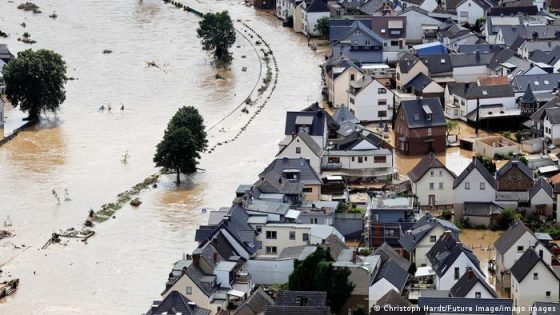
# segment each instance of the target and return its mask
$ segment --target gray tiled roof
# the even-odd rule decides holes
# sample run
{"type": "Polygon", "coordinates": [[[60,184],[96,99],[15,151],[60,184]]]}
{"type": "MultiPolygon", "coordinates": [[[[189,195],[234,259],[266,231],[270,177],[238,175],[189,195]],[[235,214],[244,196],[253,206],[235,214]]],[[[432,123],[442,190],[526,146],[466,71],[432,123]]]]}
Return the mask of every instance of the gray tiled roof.
{"type": "Polygon", "coordinates": [[[309,13],[312,12],[318,13],[319,12],[330,12],[330,10],[326,2],[327,1],[319,0],[311,0],[310,4],[306,7],[305,11],[309,13]]]}
{"type": "Polygon", "coordinates": [[[359,123],[360,121],[356,117],[348,108],[348,107],[343,105],[338,108],[334,113],[332,117],[338,123],[342,122],[343,121],[349,121],[355,123],[359,123]]]}
{"type": "Polygon", "coordinates": [[[411,252],[416,246],[435,226],[439,225],[446,229],[451,231],[456,237],[460,230],[451,222],[433,217],[430,213],[427,213],[415,223],[410,231],[406,231],[399,240],[399,242],[403,247],[406,251],[411,252]]]}
{"type": "Polygon", "coordinates": [[[267,305],[274,305],[274,301],[260,286],[250,297],[241,304],[233,314],[235,315],[242,314],[250,314],[255,315],[260,314],[265,311],[267,305]]]}
{"type": "Polygon", "coordinates": [[[491,186],[492,188],[496,189],[496,181],[495,179],[478,158],[473,158],[473,160],[458,176],[454,181],[453,187],[454,189],[463,182],[463,181],[472,171],[477,170],[483,177],[491,186]]]}
{"type": "Polygon", "coordinates": [[[423,73],[421,72],[406,84],[402,88],[405,89],[411,88],[415,90],[416,91],[423,91],[426,86],[427,86],[434,81],[423,73]]]}
{"type": "Polygon", "coordinates": [[[554,270],[545,262],[543,260],[532,247],[528,247],[523,254],[514,264],[511,268],[510,271],[512,275],[520,284],[523,280],[540,261],[552,274],[556,279],[556,281],[560,281],[560,279],[554,270]]]}
{"type": "Polygon", "coordinates": [[[537,100],[532,90],[530,85],[528,85],[523,96],[522,95],[521,101],[525,103],[532,104],[538,103],[537,102],[537,100]]]}
{"type": "Polygon", "coordinates": [[[330,252],[333,258],[333,259],[337,260],[337,259],[343,250],[348,248],[344,242],[337,236],[333,234],[330,234],[325,240],[324,247],[329,249],[330,252]]]}
{"type": "Polygon", "coordinates": [[[403,56],[399,59],[398,63],[399,69],[401,73],[408,73],[408,72],[420,59],[412,54],[408,52],[407,52],[403,54],[403,56]]]}
{"type": "Polygon", "coordinates": [[[441,104],[439,98],[423,98],[425,99],[403,100],[399,109],[399,111],[404,110],[405,115],[408,126],[410,129],[417,128],[424,128],[431,127],[446,126],[446,122],[444,116],[443,109],[441,104]],[[427,115],[424,110],[424,106],[426,106],[432,111],[431,120],[427,120],[427,115]]]}
{"type": "Polygon", "coordinates": [[[543,91],[552,91],[553,89],[558,87],[558,83],[560,80],[560,73],[554,73],[550,74],[546,74],[526,75],[518,75],[513,78],[512,83],[514,90],[519,91],[524,91],[529,84],[534,92],[543,91]]]}
{"type": "Polygon", "coordinates": [[[532,170],[524,163],[520,161],[517,159],[510,159],[507,163],[497,170],[496,175],[496,179],[498,180],[513,168],[518,168],[525,176],[531,180],[534,178],[532,170]]]}
{"type": "Polygon", "coordinates": [[[420,297],[417,304],[422,308],[427,307],[435,309],[439,307],[446,306],[449,308],[449,313],[465,314],[463,309],[469,307],[477,310],[476,314],[512,315],[512,311],[513,301],[510,299],[494,299],[460,298],[440,298],[420,297]],[[486,312],[483,310],[489,310],[486,312]]]}
{"type": "Polygon", "coordinates": [[[180,313],[186,315],[209,315],[211,310],[204,309],[200,307],[195,304],[189,304],[191,301],[186,297],[176,291],[172,291],[163,301],[154,301],[153,306],[145,315],[176,314],[180,313]]]}
{"type": "Polygon", "coordinates": [[[394,290],[389,290],[388,292],[379,299],[377,300],[376,305],[382,306],[386,305],[395,306],[409,306],[412,304],[400,294],[394,290]]]}
{"type": "Polygon", "coordinates": [[[531,116],[531,120],[536,121],[542,121],[544,118],[545,113],[546,115],[546,110],[550,108],[560,108],[560,99],[559,97],[555,97],[542,106],[536,111],[531,116]]]}
{"type": "Polygon", "coordinates": [[[398,264],[403,269],[408,271],[410,267],[411,263],[411,262],[403,257],[400,256],[390,245],[385,242],[384,243],[375,249],[372,253],[372,255],[380,255],[383,263],[389,260],[392,260],[398,264]]]}
{"type": "Polygon", "coordinates": [[[529,198],[532,199],[535,194],[542,189],[552,198],[554,198],[553,187],[548,183],[544,177],[539,177],[535,182],[529,192],[529,198]]]}
{"type": "Polygon", "coordinates": [[[486,280],[478,275],[478,273],[470,271],[466,271],[463,275],[455,284],[451,289],[449,293],[451,297],[465,297],[472,289],[478,283],[480,283],[494,298],[498,297],[494,289],[488,284],[486,280]]]}
{"type": "Polygon", "coordinates": [[[326,292],[322,291],[294,291],[280,290],[277,294],[276,301],[276,305],[287,306],[301,306],[302,301],[301,299],[305,297],[307,304],[306,306],[327,306],[327,296],[326,292]]]}
{"type": "Polygon", "coordinates": [[[429,54],[431,55],[426,55],[419,57],[422,63],[424,63],[428,69],[431,76],[439,74],[449,73],[453,72],[453,68],[450,56],[449,54],[429,54]]]}
{"type": "Polygon", "coordinates": [[[448,272],[455,261],[464,253],[481,274],[484,274],[480,267],[480,263],[478,259],[471,250],[468,249],[458,242],[456,238],[452,233],[448,234],[446,233],[441,236],[428,252],[426,256],[432,267],[438,276],[441,277],[448,272]]]}
{"type": "Polygon", "coordinates": [[[450,55],[451,62],[452,68],[465,67],[484,65],[488,65],[495,53],[490,53],[488,54],[456,54],[450,55]]]}
{"type": "Polygon", "coordinates": [[[381,267],[376,276],[373,283],[375,283],[382,279],[385,279],[396,287],[401,293],[408,279],[409,273],[408,275],[408,270],[403,269],[397,262],[392,260],[389,260],[384,263],[382,263],[381,267]]]}
{"type": "Polygon", "coordinates": [[[284,170],[293,169],[300,171],[299,176],[299,181],[306,184],[322,184],[321,178],[313,169],[310,165],[308,160],[301,158],[289,159],[291,158],[283,158],[279,159],[275,159],[266,167],[264,171],[259,174],[259,177],[266,177],[272,174],[276,183],[281,176],[284,170]]]}
{"type": "Polygon", "coordinates": [[[545,110],[545,111],[548,121],[550,121],[551,124],[559,124],[560,122],[560,108],[549,108],[545,110]]]}
{"type": "Polygon", "coordinates": [[[308,112],[300,111],[298,112],[290,111],[286,113],[285,131],[285,135],[297,134],[299,130],[296,122],[298,119],[298,117],[304,117],[313,118],[311,126],[309,126],[309,135],[314,136],[324,136],[326,114],[322,111],[308,112]]]}
{"type": "Polygon", "coordinates": [[[499,253],[503,255],[505,253],[527,232],[532,234],[532,232],[523,222],[517,221],[496,240],[494,246],[499,253]]]}
{"type": "Polygon", "coordinates": [[[430,169],[435,168],[443,168],[454,178],[457,176],[445,166],[432,152],[423,156],[422,158],[411,171],[407,174],[411,181],[415,182],[421,179],[430,169]]]}

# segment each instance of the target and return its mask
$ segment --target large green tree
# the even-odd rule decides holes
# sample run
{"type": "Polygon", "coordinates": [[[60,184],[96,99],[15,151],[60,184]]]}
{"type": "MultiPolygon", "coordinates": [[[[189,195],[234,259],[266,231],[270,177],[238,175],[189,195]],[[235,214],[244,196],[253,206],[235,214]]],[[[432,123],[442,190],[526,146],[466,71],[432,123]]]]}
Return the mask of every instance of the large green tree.
{"type": "Polygon", "coordinates": [[[171,129],[180,127],[184,127],[189,128],[192,134],[194,142],[195,142],[197,151],[201,152],[205,151],[207,147],[207,143],[205,127],[203,118],[195,107],[191,106],[184,106],[177,111],[170,121],[168,125],[168,129],[171,129]]]}
{"type": "Polygon", "coordinates": [[[318,19],[314,29],[315,34],[316,34],[321,37],[327,38],[329,37],[330,27],[330,18],[328,17],[323,17],[318,19]]]}
{"type": "Polygon", "coordinates": [[[3,69],[3,75],[6,87],[4,92],[8,100],[15,106],[19,106],[21,110],[27,112],[29,120],[38,120],[40,113],[56,112],[65,99],[65,83],[67,82],[66,71],[66,64],[60,55],[50,50],[42,49],[35,51],[30,49],[18,53],[17,58],[8,63],[3,69]]]}
{"type": "Polygon", "coordinates": [[[221,12],[204,14],[202,19],[199,23],[199,27],[197,30],[198,37],[201,38],[201,42],[205,50],[210,50],[214,52],[215,59],[222,62],[229,62],[231,59],[231,55],[228,49],[235,43],[236,37],[235,30],[231,19],[227,11],[223,11],[221,12]]]}
{"type": "Polygon", "coordinates": [[[157,145],[155,155],[153,159],[157,166],[162,167],[168,170],[173,170],[176,174],[176,184],[180,185],[180,174],[183,173],[187,174],[196,172],[200,153],[206,151],[207,143],[205,128],[203,119],[196,108],[190,106],[186,106],[179,109],[169,122],[162,141],[157,145]]]}
{"type": "Polygon", "coordinates": [[[314,291],[325,291],[330,302],[330,307],[334,312],[338,312],[343,306],[353,290],[354,286],[348,280],[350,273],[349,268],[336,268],[332,265],[334,260],[328,249],[318,246],[316,250],[302,261],[295,260],[294,265],[294,270],[289,277],[288,290],[314,291]]]}

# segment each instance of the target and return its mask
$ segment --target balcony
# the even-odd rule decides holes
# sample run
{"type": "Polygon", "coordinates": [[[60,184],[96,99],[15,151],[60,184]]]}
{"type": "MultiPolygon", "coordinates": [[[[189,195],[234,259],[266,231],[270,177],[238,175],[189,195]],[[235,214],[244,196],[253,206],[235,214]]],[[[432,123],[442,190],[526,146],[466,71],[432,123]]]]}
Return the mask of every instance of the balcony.
{"type": "Polygon", "coordinates": [[[326,170],[337,170],[342,168],[342,164],[340,163],[321,163],[321,169],[326,170]]]}

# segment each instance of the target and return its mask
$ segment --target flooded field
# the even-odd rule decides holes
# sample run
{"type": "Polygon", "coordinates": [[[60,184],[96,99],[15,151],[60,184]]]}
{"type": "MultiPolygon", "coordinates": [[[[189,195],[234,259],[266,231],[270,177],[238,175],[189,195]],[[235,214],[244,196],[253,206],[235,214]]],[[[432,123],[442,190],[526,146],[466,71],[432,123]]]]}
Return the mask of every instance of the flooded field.
{"type": "Polygon", "coordinates": [[[68,76],[75,78],[67,84],[67,99],[58,117],[50,117],[38,126],[19,134],[17,138],[0,149],[0,223],[9,216],[16,236],[0,242],[0,266],[3,278],[20,277],[20,288],[16,294],[0,303],[0,314],[32,313],[43,314],[137,314],[147,310],[152,299],[158,299],[173,262],[196,247],[193,240],[196,227],[205,221],[200,207],[216,208],[229,205],[239,183],[251,183],[273,157],[283,133],[285,110],[298,110],[320,97],[320,72],[318,66],[324,57],[309,50],[305,39],[283,28],[277,19],[266,13],[259,13],[237,1],[208,2],[192,1],[188,4],[203,11],[227,9],[234,20],[241,19],[260,33],[270,45],[279,66],[278,85],[268,104],[236,141],[220,146],[211,154],[204,155],[200,167],[205,170],[188,179],[178,188],[172,183],[173,177],[162,177],[158,187],[141,194],[142,205],[138,208],[125,207],[112,219],[95,227],[97,234],[85,245],[79,242],[51,246],[46,250],[39,250],[53,232],[71,227],[80,227],[90,209],[98,209],[101,204],[114,201],[117,195],[157,171],[152,162],[155,145],[160,140],[168,120],[180,106],[196,105],[210,127],[228,116],[208,134],[211,146],[237,132],[250,116],[234,110],[241,104],[259,80],[260,62],[251,44],[240,36],[233,49],[234,61],[229,72],[219,72],[224,79],[218,80],[210,58],[200,47],[195,31],[198,21],[196,17],[155,0],[132,1],[84,0],[36,0],[43,13],[34,14],[16,9],[18,3],[0,0],[0,29],[10,35],[5,41],[14,53],[29,48],[49,48],[61,53],[68,64],[68,76]],[[27,31],[38,44],[28,46],[16,40],[27,31]],[[61,197],[67,189],[69,201],[57,202],[53,190],[61,197]],[[98,111],[99,106],[112,105],[112,111],[98,111]],[[146,66],[151,61],[157,62],[161,69],[146,66]],[[122,163],[122,156],[129,153],[128,163],[122,163]],[[113,50],[112,54],[102,54],[105,49],[113,50]],[[56,11],[56,20],[47,16],[56,11]]]}

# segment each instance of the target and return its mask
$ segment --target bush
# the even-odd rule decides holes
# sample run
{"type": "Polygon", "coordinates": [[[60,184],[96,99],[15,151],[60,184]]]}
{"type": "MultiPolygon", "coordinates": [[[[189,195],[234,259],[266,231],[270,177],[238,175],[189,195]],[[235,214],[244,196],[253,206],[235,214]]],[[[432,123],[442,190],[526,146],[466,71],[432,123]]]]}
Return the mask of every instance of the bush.
{"type": "Polygon", "coordinates": [[[134,199],[130,201],[130,205],[134,207],[136,207],[140,206],[142,202],[141,202],[139,198],[134,198],[134,199]]]}
{"type": "Polygon", "coordinates": [[[440,218],[445,220],[450,221],[452,219],[453,215],[453,213],[448,209],[444,209],[441,213],[440,218]]]}
{"type": "Polygon", "coordinates": [[[470,222],[469,218],[462,218],[458,220],[455,220],[454,224],[460,229],[465,229],[472,228],[472,226],[470,223],[470,222]]]}

